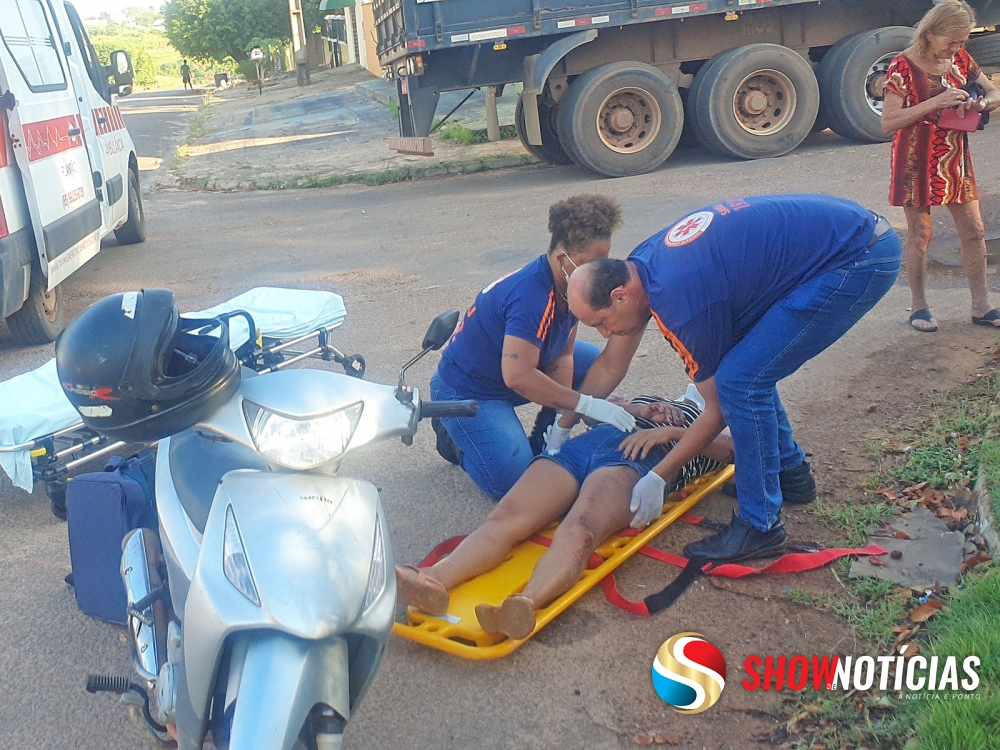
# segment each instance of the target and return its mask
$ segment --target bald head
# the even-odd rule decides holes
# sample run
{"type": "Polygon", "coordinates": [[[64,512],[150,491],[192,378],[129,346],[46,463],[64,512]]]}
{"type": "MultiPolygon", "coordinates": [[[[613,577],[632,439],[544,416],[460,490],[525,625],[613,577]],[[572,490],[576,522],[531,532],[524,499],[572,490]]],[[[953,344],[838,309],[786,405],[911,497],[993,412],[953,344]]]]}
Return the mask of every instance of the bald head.
{"type": "Polygon", "coordinates": [[[567,295],[570,311],[583,323],[598,330],[606,338],[611,335],[628,335],[643,329],[650,316],[648,299],[638,276],[625,260],[602,258],[582,265],[570,278],[567,295]]]}

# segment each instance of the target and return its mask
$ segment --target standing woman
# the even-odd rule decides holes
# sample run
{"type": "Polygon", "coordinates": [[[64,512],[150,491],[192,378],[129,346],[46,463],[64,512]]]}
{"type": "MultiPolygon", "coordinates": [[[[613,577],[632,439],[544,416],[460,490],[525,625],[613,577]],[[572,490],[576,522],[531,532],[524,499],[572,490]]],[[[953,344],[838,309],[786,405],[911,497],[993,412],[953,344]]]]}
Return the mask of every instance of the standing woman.
{"type": "Polygon", "coordinates": [[[961,118],[995,110],[1000,104],[1000,93],[964,48],[976,21],[975,11],[964,1],[945,0],[931,9],[918,24],[913,44],[893,60],[887,72],[882,119],[883,131],[895,133],[892,145],[890,205],[903,207],[909,228],[904,258],[912,300],[910,324],[919,331],[932,332],[938,330],[926,298],[926,255],[932,232],[930,207],[944,205],[950,210],[961,240],[962,261],[972,297],[972,323],[1000,327],[1000,312],[989,304],[986,281],[986,250],[983,227],[967,132],[946,127],[948,117],[941,118],[943,111],[953,107],[961,118]],[[977,83],[985,94],[976,99],[968,93],[977,83]]]}
{"type": "Polygon", "coordinates": [[[548,251],[524,267],[496,281],[480,292],[451,340],[430,383],[432,399],[439,400],[477,399],[479,406],[477,417],[433,420],[438,452],[447,460],[460,465],[483,491],[498,501],[521,476],[536,452],[540,452],[542,433],[555,417],[555,411],[574,412],[628,431],[634,428],[634,418],[620,406],[576,392],[590,367],[600,355],[599,347],[576,340],[577,320],[569,311],[566,295],[569,277],[578,266],[609,255],[612,232],[621,225],[621,209],[615,201],[604,196],[583,194],[552,205],[549,210],[550,245],[548,251]],[[539,442],[534,450],[513,408],[531,402],[545,406],[534,429],[539,442]]]}

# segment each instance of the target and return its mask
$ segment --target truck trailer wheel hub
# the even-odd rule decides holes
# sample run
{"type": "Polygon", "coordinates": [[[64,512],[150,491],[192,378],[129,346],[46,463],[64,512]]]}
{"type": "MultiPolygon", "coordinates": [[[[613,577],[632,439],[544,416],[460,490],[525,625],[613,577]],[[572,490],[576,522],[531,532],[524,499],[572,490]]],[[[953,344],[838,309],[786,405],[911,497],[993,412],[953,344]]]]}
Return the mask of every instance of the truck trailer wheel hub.
{"type": "Polygon", "coordinates": [[[654,141],[661,127],[662,115],[658,102],[649,92],[636,88],[622,88],[611,93],[604,101],[598,111],[597,128],[602,142],[613,151],[624,154],[640,152],[654,141]]]}
{"type": "Polygon", "coordinates": [[[868,105],[875,113],[881,115],[883,106],[883,90],[887,77],[887,72],[889,65],[896,55],[888,54],[873,63],[869,70],[865,84],[866,90],[865,94],[868,105]]]}
{"type": "Polygon", "coordinates": [[[751,134],[765,136],[778,132],[788,125],[794,115],[796,104],[796,94],[794,85],[786,75],[776,70],[759,70],[746,77],[738,86],[734,98],[733,107],[736,120],[742,129],[751,134]]]}

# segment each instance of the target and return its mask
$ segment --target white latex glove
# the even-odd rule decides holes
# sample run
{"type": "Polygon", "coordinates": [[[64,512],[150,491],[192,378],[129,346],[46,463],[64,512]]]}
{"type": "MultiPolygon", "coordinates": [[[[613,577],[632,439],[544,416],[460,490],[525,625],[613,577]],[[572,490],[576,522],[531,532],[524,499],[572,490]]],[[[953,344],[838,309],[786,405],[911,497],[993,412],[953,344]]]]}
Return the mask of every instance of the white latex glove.
{"type": "Polygon", "coordinates": [[[631,528],[644,528],[657,519],[662,513],[666,483],[660,476],[653,471],[649,471],[646,475],[641,478],[634,487],[631,495],[630,510],[635,514],[630,524],[631,528]]]}
{"type": "Polygon", "coordinates": [[[544,440],[544,454],[553,456],[557,454],[570,435],[572,428],[561,428],[558,423],[562,415],[557,415],[556,420],[553,424],[549,426],[545,433],[544,440]]]}
{"type": "Polygon", "coordinates": [[[612,425],[618,429],[629,433],[635,429],[635,418],[622,407],[602,399],[598,399],[586,394],[581,394],[579,401],[574,411],[583,416],[612,425]]]}

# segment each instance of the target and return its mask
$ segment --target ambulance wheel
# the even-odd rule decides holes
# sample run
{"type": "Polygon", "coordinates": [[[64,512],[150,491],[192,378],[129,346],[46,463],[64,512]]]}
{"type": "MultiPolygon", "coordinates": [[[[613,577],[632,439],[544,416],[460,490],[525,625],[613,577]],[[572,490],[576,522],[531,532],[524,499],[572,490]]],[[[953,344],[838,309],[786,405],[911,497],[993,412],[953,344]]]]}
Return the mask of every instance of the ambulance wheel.
{"type": "Polygon", "coordinates": [[[6,318],[8,326],[13,335],[23,343],[29,345],[47,344],[55,340],[64,327],[62,288],[58,285],[51,291],[46,290],[46,282],[37,263],[33,263],[30,272],[29,294],[21,308],[6,318]]]}
{"type": "Polygon", "coordinates": [[[621,177],[647,173],[659,167],[673,152],[680,138],[684,122],[683,104],[676,86],[657,69],[644,63],[624,61],[606,64],[591,69],[576,78],[559,104],[557,119],[559,140],[568,154],[579,166],[610,177],[621,177]]]}
{"type": "Polygon", "coordinates": [[[144,242],[147,236],[145,219],[138,178],[133,170],[129,168],[128,217],[125,223],[115,231],[115,236],[119,244],[126,245],[144,242]]]}

